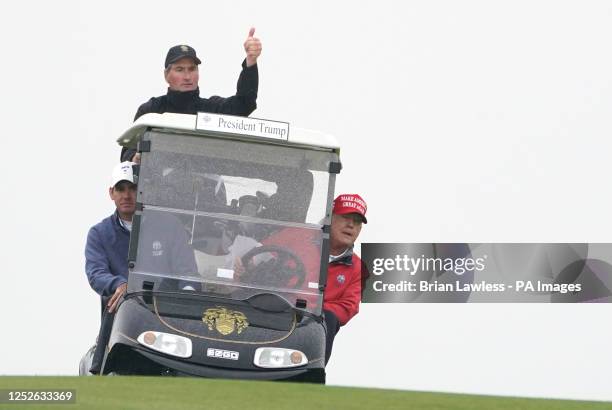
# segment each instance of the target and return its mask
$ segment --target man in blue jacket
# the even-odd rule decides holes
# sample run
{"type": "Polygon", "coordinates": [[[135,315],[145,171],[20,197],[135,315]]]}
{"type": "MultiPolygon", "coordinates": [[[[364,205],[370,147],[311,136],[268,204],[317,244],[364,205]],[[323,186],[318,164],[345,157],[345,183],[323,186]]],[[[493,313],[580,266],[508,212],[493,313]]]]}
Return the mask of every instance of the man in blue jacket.
{"type": "MultiPolygon", "coordinates": [[[[88,280],[93,290],[101,296],[103,310],[102,321],[97,344],[90,371],[94,373],[100,373],[104,352],[111,331],[115,313],[123,296],[127,291],[128,271],[128,253],[132,220],[136,206],[136,187],[132,162],[123,162],[114,167],[109,195],[115,204],[117,210],[111,215],[89,229],[85,251],[86,263],[85,268],[88,280]]],[[[139,246],[143,250],[138,258],[136,268],[141,271],[169,275],[197,275],[197,266],[193,250],[188,243],[188,235],[181,223],[172,214],[154,211],[145,211],[140,228],[139,246]]],[[[168,280],[167,284],[189,290],[196,290],[197,284],[189,282],[168,280]]]]}
{"type": "Polygon", "coordinates": [[[89,231],[85,251],[86,263],[85,268],[89,283],[93,290],[101,296],[103,310],[102,315],[102,320],[90,372],[96,374],[100,372],[105,347],[109,338],[115,311],[121,299],[127,289],[128,267],[128,253],[131,227],[136,205],[136,185],[134,181],[132,162],[123,162],[114,167],[109,192],[109,196],[116,206],[116,211],[111,215],[92,227],[89,231]]]}
{"type": "Polygon", "coordinates": [[[132,162],[122,162],[113,169],[111,185],[109,189],[109,195],[116,205],[116,211],[111,215],[92,227],[89,231],[85,251],[86,263],[85,268],[89,283],[93,290],[101,296],[110,314],[114,312],[120,298],[125,292],[127,288],[128,266],[128,254],[131,226],[136,204],[136,185],[134,181],[132,162]]]}

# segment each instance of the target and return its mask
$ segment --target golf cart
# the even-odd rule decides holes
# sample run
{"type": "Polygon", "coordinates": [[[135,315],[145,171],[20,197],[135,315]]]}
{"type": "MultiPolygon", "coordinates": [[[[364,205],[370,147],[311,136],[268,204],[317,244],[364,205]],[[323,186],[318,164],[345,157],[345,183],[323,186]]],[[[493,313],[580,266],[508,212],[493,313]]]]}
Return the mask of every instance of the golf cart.
{"type": "Polygon", "coordinates": [[[100,374],[178,375],[229,378],[325,382],[325,331],[322,308],[329,250],[329,228],[336,173],[340,171],[338,145],[331,136],[294,129],[289,137],[289,124],[249,118],[206,114],[190,115],[165,113],[143,115],[117,140],[121,146],[137,148],[142,158],[138,170],[137,210],[134,217],[129,250],[129,275],[127,292],[117,311],[100,374]]]}

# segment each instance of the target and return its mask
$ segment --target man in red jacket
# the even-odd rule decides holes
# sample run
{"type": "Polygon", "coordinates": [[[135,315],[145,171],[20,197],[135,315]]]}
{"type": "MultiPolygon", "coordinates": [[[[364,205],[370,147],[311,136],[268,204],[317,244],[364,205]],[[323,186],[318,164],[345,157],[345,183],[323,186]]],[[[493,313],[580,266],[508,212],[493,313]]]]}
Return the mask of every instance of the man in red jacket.
{"type": "Polygon", "coordinates": [[[363,286],[368,275],[367,270],[362,268],[361,259],[353,253],[353,246],[361,231],[362,224],[367,223],[366,214],[367,206],[364,200],[357,194],[343,194],[334,199],[330,235],[330,251],[328,273],[323,306],[327,330],[325,363],[327,363],[331,354],[334,339],[341,326],[345,325],[352,317],[358,313],[363,286]]]}

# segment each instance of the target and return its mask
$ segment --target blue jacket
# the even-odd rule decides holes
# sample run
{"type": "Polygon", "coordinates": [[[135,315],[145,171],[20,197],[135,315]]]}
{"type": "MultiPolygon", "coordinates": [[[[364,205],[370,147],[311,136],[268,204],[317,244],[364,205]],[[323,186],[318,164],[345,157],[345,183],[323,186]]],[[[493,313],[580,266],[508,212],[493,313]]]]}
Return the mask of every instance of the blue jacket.
{"type": "Polygon", "coordinates": [[[90,285],[100,296],[111,296],[119,285],[127,282],[128,272],[128,255],[130,232],[120,224],[118,215],[116,210],[115,213],[98,223],[89,230],[85,251],[86,264],[85,269],[90,285]]]}

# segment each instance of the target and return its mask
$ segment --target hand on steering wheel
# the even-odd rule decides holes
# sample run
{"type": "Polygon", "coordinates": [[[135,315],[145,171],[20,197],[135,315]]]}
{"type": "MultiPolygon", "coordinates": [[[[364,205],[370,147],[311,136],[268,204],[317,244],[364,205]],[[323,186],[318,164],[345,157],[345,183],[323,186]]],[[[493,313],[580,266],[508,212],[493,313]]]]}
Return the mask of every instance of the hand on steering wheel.
{"type": "Polygon", "coordinates": [[[242,256],[241,260],[245,271],[241,276],[252,283],[256,284],[272,286],[285,286],[290,285],[294,277],[296,279],[293,288],[300,288],[304,282],[305,278],[305,268],[303,263],[299,257],[289,249],[275,245],[263,245],[252,249],[242,256]],[[270,254],[272,258],[256,264],[254,257],[261,254],[270,254]]]}

